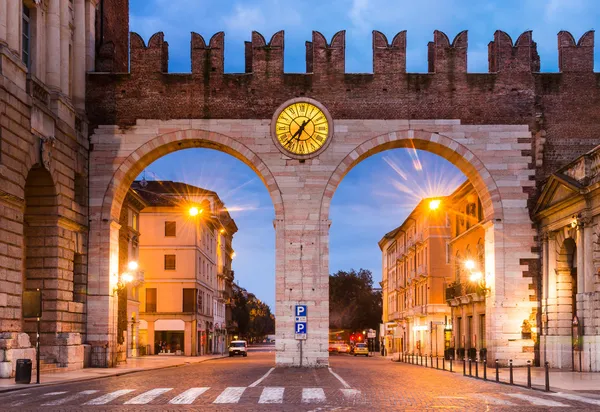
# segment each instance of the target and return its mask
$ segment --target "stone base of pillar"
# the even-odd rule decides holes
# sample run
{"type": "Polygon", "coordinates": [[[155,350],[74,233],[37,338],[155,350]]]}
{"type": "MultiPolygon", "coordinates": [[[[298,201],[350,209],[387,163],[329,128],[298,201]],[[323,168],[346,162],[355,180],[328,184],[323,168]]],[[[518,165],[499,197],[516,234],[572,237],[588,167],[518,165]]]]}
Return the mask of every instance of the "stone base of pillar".
{"type": "Polygon", "coordinates": [[[276,365],[279,367],[296,367],[319,368],[329,366],[329,355],[327,349],[323,350],[318,345],[315,349],[314,343],[308,340],[306,341],[291,339],[284,339],[277,336],[276,343],[276,365]],[[302,344],[302,351],[299,349],[302,344]]]}
{"type": "Polygon", "coordinates": [[[573,370],[587,372],[600,372],[600,335],[586,336],[582,337],[582,351],[574,351],[572,345],[572,340],[571,336],[561,336],[549,335],[547,336],[542,336],[540,342],[540,349],[542,362],[545,360],[549,362],[549,367],[569,371],[573,370]]]}
{"type": "Polygon", "coordinates": [[[32,362],[32,378],[35,377],[36,371],[36,353],[35,348],[31,346],[29,335],[25,333],[9,332],[9,333],[0,333],[0,359],[2,378],[13,378],[15,375],[17,359],[30,359],[32,362]]]}
{"type": "Polygon", "coordinates": [[[487,360],[491,365],[497,358],[501,367],[507,367],[511,359],[514,366],[526,366],[528,359],[533,365],[534,361],[534,341],[529,339],[519,339],[511,341],[503,341],[496,345],[488,345],[487,352],[487,360]]]}

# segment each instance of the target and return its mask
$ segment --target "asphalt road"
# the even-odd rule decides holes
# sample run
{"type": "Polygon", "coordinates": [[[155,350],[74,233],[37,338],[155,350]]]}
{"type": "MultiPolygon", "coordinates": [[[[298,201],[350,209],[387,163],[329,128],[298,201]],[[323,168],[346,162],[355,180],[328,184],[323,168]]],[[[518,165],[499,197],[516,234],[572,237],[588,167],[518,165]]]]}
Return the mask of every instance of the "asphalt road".
{"type": "Polygon", "coordinates": [[[417,411],[447,409],[471,411],[508,410],[514,411],[579,410],[600,410],[600,397],[581,393],[551,394],[486,382],[465,377],[460,373],[450,373],[407,364],[395,363],[378,356],[368,358],[345,355],[335,355],[330,357],[330,368],[314,369],[274,368],[274,347],[252,347],[248,357],[223,358],[196,364],[81,382],[26,389],[0,395],[0,410],[29,411],[131,410],[140,411],[190,410],[231,411],[322,411],[369,410],[373,411],[410,410],[417,411]]]}

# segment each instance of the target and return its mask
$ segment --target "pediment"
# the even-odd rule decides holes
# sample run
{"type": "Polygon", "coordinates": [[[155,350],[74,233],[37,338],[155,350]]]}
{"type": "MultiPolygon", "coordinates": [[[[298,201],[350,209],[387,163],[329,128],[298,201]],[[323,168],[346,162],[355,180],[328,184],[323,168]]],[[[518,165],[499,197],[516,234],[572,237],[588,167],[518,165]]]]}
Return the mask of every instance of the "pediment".
{"type": "Polygon", "coordinates": [[[580,195],[581,185],[577,182],[567,176],[557,174],[553,174],[547,181],[538,200],[535,210],[536,214],[554,205],[572,199],[572,198],[580,195]]]}

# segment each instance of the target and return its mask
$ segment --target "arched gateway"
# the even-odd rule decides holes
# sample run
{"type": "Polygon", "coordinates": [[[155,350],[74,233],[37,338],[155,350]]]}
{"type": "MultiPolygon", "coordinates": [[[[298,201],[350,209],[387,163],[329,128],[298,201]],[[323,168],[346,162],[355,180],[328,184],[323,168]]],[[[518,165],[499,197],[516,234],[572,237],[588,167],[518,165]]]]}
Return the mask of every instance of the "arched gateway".
{"type": "MultiPolygon", "coordinates": [[[[489,358],[519,364],[534,358],[535,341],[521,331],[524,321],[539,317],[536,279],[539,275],[539,249],[528,209],[534,200],[536,182],[546,174],[542,163],[545,132],[541,101],[553,108],[551,100],[542,100],[560,86],[539,74],[539,58],[530,32],[523,33],[514,44],[506,33],[497,31],[490,45],[490,74],[467,74],[466,69],[467,32],[460,33],[451,44],[446,34],[436,31],[429,46],[429,74],[406,74],[406,32],[400,32],[390,44],[382,33],[373,32],[374,74],[345,74],[345,32],[338,32],[329,44],[318,31],[307,45],[307,74],[283,73],[283,32],[276,33],[268,43],[255,31],[246,46],[246,74],[225,74],[223,62],[224,33],[217,33],[207,43],[199,34],[191,33],[191,74],[168,74],[168,46],[162,33],[153,35],[147,45],[139,36],[106,17],[104,38],[96,62],[96,72],[88,74],[86,105],[91,126],[90,169],[90,221],[87,342],[94,346],[111,345],[116,328],[112,293],[118,267],[118,221],[121,206],[131,182],[149,163],[170,152],[193,147],[211,148],[231,154],[251,167],[267,186],[275,207],[277,364],[291,366],[324,366],[328,364],[328,298],[330,203],[343,176],[363,159],[383,150],[405,147],[430,151],[452,162],[469,178],[480,198],[484,211],[485,245],[485,274],[490,291],[486,298],[486,339],[489,358]],[[296,340],[294,310],[296,305],[307,305],[307,340],[296,340]],[[318,119],[292,112],[280,116],[290,102],[317,108],[323,116],[318,119]]],[[[567,33],[561,33],[561,70],[582,75],[571,87],[577,88],[583,79],[593,79],[588,32],[576,46],[567,33]]],[[[110,17],[128,4],[123,1],[103,11],[110,17]]],[[[585,111],[586,101],[576,102],[579,111],[585,111]]],[[[554,151],[560,148],[559,138],[553,138],[554,151]]]]}

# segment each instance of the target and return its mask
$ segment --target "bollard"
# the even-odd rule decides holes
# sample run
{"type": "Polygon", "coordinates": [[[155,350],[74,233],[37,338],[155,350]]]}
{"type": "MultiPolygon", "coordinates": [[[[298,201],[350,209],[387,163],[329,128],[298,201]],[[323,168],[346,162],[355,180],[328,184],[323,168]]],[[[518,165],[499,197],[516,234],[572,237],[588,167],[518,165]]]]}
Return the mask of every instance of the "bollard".
{"type": "Polygon", "coordinates": [[[476,358],[475,363],[475,368],[476,378],[479,378],[478,373],[478,361],[476,358]]]}
{"type": "Polygon", "coordinates": [[[419,355],[420,361],[420,366],[423,366],[423,357],[420,353],[419,355]]]}
{"type": "Polygon", "coordinates": [[[545,390],[546,392],[550,392],[550,388],[549,369],[549,362],[546,361],[544,365],[545,367],[545,390]]]}
{"type": "Polygon", "coordinates": [[[509,382],[512,386],[513,384],[513,368],[512,359],[510,359],[509,362],[509,382]]]}
{"type": "Polygon", "coordinates": [[[483,378],[485,382],[487,379],[487,362],[485,358],[483,361],[483,372],[484,370],[483,378]]]}
{"type": "Polygon", "coordinates": [[[425,357],[425,367],[429,366],[428,365],[428,360],[426,355],[425,357]]]}
{"type": "Polygon", "coordinates": [[[445,370],[445,355],[442,359],[442,369],[445,370]]]}
{"type": "Polygon", "coordinates": [[[462,362],[463,360],[463,376],[466,376],[466,361],[464,357],[463,356],[462,362]]]}
{"type": "Polygon", "coordinates": [[[453,362],[453,357],[450,357],[450,372],[452,372],[452,362],[453,364],[452,360],[453,362]]]}
{"type": "Polygon", "coordinates": [[[531,362],[529,359],[527,362],[527,388],[531,388],[531,362]]]}
{"type": "Polygon", "coordinates": [[[472,361],[469,357],[468,361],[469,369],[469,376],[472,376],[472,361]]]}
{"type": "Polygon", "coordinates": [[[440,357],[436,356],[436,369],[439,369],[439,358],[440,357]]]}
{"type": "Polygon", "coordinates": [[[496,377],[496,382],[499,382],[499,362],[497,358],[495,361],[496,377]]]}
{"type": "Polygon", "coordinates": [[[433,356],[434,355],[430,354],[430,363],[432,369],[433,367],[433,356]]]}

